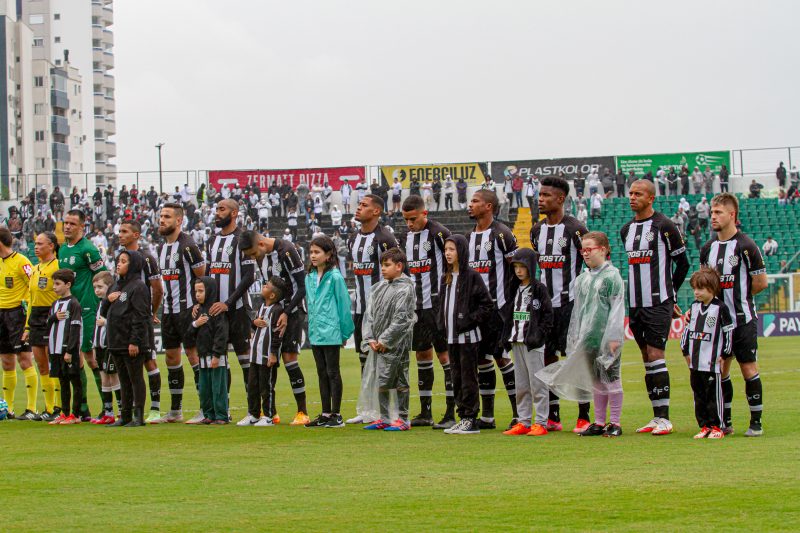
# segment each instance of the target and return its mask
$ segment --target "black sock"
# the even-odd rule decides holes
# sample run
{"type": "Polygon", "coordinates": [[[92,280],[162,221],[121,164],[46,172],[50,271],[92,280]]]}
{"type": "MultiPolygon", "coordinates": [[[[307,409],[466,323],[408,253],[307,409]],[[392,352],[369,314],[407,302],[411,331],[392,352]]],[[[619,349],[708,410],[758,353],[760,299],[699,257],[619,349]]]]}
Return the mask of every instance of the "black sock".
{"type": "Polygon", "coordinates": [[[648,395],[651,401],[654,417],[669,419],[670,381],[665,360],[662,359],[645,363],[646,373],[650,375],[650,383],[648,386],[648,395]]]}
{"type": "MultiPolygon", "coordinates": [[[[62,412],[63,416],[68,417],[71,412],[71,384],[70,377],[62,374],[60,378],[61,382],[60,388],[61,396],[62,412]]],[[[80,412],[75,415],[80,417],[80,412]]]]}
{"type": "Polygon", "coordinates": [[[284,365],[290,381],[290,385],[296,401],[298,412],[302,412],[307,414],[306,395],[304,376],[301,369],[298,361],[293,361],[284,365]]]}
{"type": "Polygon", "coordinates": [[[109,415],[113,416],[113,397],[111,391],[101,391],[101,397],[103,405],[103,412],[105,415],[109,415]]]}
{"type": "Polygon", "coordinates": [[[200,367],[198,362],[198,364],[192,365],[191,368],[193,372],[193,375],[196,391],[199,395],[199,371],[200,367]]]}
{"type": "Polygon", "coordinates": [[[118,412],[121,412],[121,390],[118,385],[116,389],[113,391],[114,393],[115,398],[117,406],[118,412]]]}
{"type": "Polygon", "coordinates": [[[723,422],[726,427],[732,427],[732,421],[731,408],[734,392],[731,378],[729,376],[722,379],[721,384],[723,399],[723,422]]]}
{"type": "MultiPolygon", "coordinates": [[[[77,416],[89,413],[87,397],[86,396],[88,388],[87,386],[88,382],[86,373],[84,367],[81,367],[79,373],[80,378],[82,385],[82,393],[80,409],[80,413],[72,413],[77,416]]],[[[68,388],[70,379],[68,376],[66,379],[67,383],[66,384],[68,388]]],[[[62,403],[62,408],[66,407],[68,409],[71,407],[62,403]]]]}
{"type": "Polygon", "coordinates": [[[434,381],[433,361],[417,361],[419,396],[420,394],[421,415],[429,419],[432,415],[432,392],[434,381]]]}
{"type": "Polygon", "coordinates": [[[751,414],[751,419],[750,424],[760,426],[763,406],[763,398],[762,383],[760,379],[760,375],[756,374],[755,376],[745,381],[745,391],[751,414]]]}
{"type": "Polygon", "coordinates": [[[81,398],[83,397],[84,389],[80,375],[72,375],[70,378],[73,388],[73,393],[72,398],[73,406],[72,404],[73,413],[76,417],[81,415],[75,412],[81,408],[81,398]]]}
{"type": "MultiPolygon", "coordinates": [[[[277,381],[278,376],[278,372],[272,372],[270,384],[271,390],[273,393],[273,399],[274,399],[274,393],[277,381]]],[[[277,413],[275,401],[273,400],[271,404],[271,413],[264,413],[264,415],[272,419],[277,413]]]]}
{"type": "Polygon", "coordinates": [[[248,380],[250,363],[248,358],[247,360],[240,360],[240,365],[243,377],[244,386],[245,394],[247,394],[248,386],[248,380]]]}
{"type": "Polygon", "coordinates": [[[549,393],[549,420],[556,422],[560,422],[560,406],[559,397],[551,391],[549,393]]]}
{"type": "Polygon", "coordinates": [[[444,382],[446,398],[446,411],[445,416],[449,418],[454,418],[454,410],[455,406],[453,390],[451,367],[450,363],[447,363],[441,366],[444,374],[444,382]]]}
{"type": "Polygon", "coordinates": [[[500,369],[501,374],[512,408],[512,417],[516,419],[518,416],[516,404],[515,375],[513,360],[500,369]]]}
{"type": "Polygon", "coordinates": [[[587,402],[578,404],[579,410],[578,418],[584,420],[590,420],[590,414],[589,416],[590,406],[590,402],[587,402]]]}
{"type": "Polygon", "coordinates": [[[367,356],[366,355],[359,352],[359,359],[360,363],[361,375],[363,377],[364,368],[366,361],[367,356]]]}
{"type": "Polygon", "coordinates": [[[171,396],[171,405],[170,410],[174,412],[178,412],[182,410],[182,399],[185,380],[183,366],[180,365],[175,367],[168,367],[168,377],[169,389],[171,396]]]}
{"type": "Polygon", "coordinates": [[[479,390],[482,402],[481,418],[490,419],[494,419],[494,406],[496,382],[496,376],[494,368],[494,361],[491,359],[484,359],[478,366],[478,374],[479,390]]]}
{"type": "Polygon", "coordinates": [[[229,366],[227,369],[227,392],[229,398],[232,381],[232,377],[231,372],[229,366]]]}
{"type": "Polygon", "coordinates": [[[160,399],[161,381],[160,370],[157,368],[152,371],[148,372],[148,382],[151,404],[151,410],[156,411],[160,411],[160,399]]]}

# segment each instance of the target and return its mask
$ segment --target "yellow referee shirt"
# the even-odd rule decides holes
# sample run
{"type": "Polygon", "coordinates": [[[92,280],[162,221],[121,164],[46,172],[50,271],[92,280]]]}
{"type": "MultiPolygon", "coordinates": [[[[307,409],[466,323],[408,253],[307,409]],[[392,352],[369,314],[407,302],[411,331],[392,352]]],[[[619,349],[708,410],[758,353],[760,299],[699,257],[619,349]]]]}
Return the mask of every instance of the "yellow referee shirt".
{"type": "Polygon", "coordinates": [[[33,271],[31,263],[26,256],[13,251],[10,255],[5,258],[0,258],[0,293],[0,309],[12,309],[20,306],[23,300],[28,300],[29,281],[33,271]]]}
{"type": "Polygon", "coordinates": [[[30,295],[27,316],[28,321],[30,318],[31,312],[33,307],[50,307],[58,297],[53,289],[53,275],[59,268],[59,264],[58,259],[54,259],[45,263],[41,262],[34,266],[32,274],[30,278],[29,287],[30,295]]]}

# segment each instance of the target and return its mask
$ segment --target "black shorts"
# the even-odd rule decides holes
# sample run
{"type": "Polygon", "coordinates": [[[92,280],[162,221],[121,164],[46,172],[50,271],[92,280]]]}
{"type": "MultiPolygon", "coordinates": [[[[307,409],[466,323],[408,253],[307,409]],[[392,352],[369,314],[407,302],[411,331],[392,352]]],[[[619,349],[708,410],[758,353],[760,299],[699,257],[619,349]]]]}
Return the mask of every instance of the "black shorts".
{"type": "Polygon", "coordinates": [[[750,363],[757,362],[757,351],[758,347],[757,338],[757,320],[752,320],[746,324],[741,325],[735,328],[732,333],[732,353],[736,358],[737,362],[742,363],[750,363]]]}
{"type": "Polygon", "coordinates": [[[245,354],[249,355],[250,349],[250,338],[252,327],[251,318],[246,307],[244,306],[238,309],[229,309],[226,315],[228,322],[228,343],[232,345],[236,354],[245,354]]]}
{"type": "Polygon", "coordinates": [[[79,374],[80,370],[80,354],[74,354],[73,359],[71,363],[65,363],[63,354],[49,354],[49,376],[53,378],[61,378],[79,374]]]}
{"type": "Polygon", "coordinates": [[[412,349],[416,352],[429,350],[432,346],[438,354],[447,350],[448,346],[444,332],[439,326],[437,318],[438,309],[435,307],[430,309],[419,309],[416,311],[417,319],[413,327],[412,349]]]}
{"type": "Polygon", "coordinates": [[[22,341],[22,336],[24,332],[26,316],[23,306],[10,309],[0,309],[0,354],[17,354],[30,351],[30,346],[22,341]]]}
{"type": "Polygon", "coordinates": [[[161,329],[162,343],[165,350],[180,348],[182,344],[186,348],[195,348],[196,342],[192,326],[192,310],[188,309],[178,313],[162,314],[161,325],[161,329]]]}
{"type": "Polygon", "coordinates": [[[504,351],[501,337],[504,329],[504,323],[500,311],[495,308],[491,313],[486,323],[480,325],[480,330],[482,339],[480,342],[480,356],[483,357],[488,355],[497,359],[502,356],[504,351]]]}
{"type": "Polygon", "coordinates": [[[116,365],[112,356],[110,352],[107,348],[101,348],[95,347],[95,356],[100,369],[107,374],[116,374],[117,372],[116,365]]]}
{"type": "Polygon", "coordinates": [[[366,352],[361,350],[362,336],[362,332],[363,314],[358,314],[354,313],[352,317],[354,324],[354,335],[355,349],[358,354],[366,356],[366,352]]]}
{"type": "Polygon", "coordinates": [[[299,353],[303,344],[303,333],[305,329],[306,319],[306,313],[299,309],[288,315],[287,326],[282,339],[281,353],[299,353]]]}
{"type": "Polygon", "coordinates": [[[49,329],[47,326],[47,321],[51,307],[41,306],[31,307],[30,317],[28,321],[29,329],[29,344],[32,346],[48,346],[49,340],[49,329]]]}
{"type": "Polygon", "coordinates": [[[650,346],[660,350],[665,349],[671,326],[674,304],[673,300],[669,299],[662,303],[649,307],[630,308],[629,313],[629,325],[632,333],[640,349],[646,346],[650,346]]]}
{"type": "Polygon", "coordinates": [[[545,360],[557,360],[558,356],[566,356],[566,341],[570,323],[574,302],[568,302],[567,304],[553,308],[553,326],[549,332],[545,340],[545,348],[544,352],[545,360]]]}

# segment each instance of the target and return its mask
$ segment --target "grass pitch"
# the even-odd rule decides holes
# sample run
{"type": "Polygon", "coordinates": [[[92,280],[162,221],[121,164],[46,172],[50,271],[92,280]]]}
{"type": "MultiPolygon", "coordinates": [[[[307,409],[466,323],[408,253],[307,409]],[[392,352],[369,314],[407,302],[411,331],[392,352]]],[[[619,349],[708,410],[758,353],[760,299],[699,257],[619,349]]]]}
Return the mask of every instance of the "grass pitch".
{"type": "MultiPolygon", "coordinates": [[[[113,429],[88,425],[53,427],[40,423],[9,421],[0,423],[2,501],[5,510],[0,521],[2,531],[188,531],[281,530],[285,531],[580,530],[800,530],[800,433],[796,428],[800,363],[797,338],[760,339],[760,364],[765,393],[764,438],[743,438],[749,417],[740,374],[735,374],[734,424],[737,434],[718,442],[691,440],[696,431],[688,373],[674,340],[669,343],[668,356],[672,382],[672,419],[677,433],[662,438],[632,433],[652,416],[643,383],[643,370],[634,344],[626,343],[622,375],[626,394],[622,420],[624,435],[619,439],[581,438],[565,431],[539,438],[503,436],[500,429],[473,436],[450,436],[425,428],[403,433],[367,432],[358,427],[315,430],[288,426],[295,409],[285,372],[281,370],[277,396],[283,423],[275,428],[199,427],[176,425],[113,429]]],[[[344,417],[354,414],[359,372],[357,359],[350,350],[343,352],[344,417]]],[[[319,409],[316,375],[310,351],[301,355],[312,417],[319,409]]],[[[239,369],[234,361],[232,403],[235,422],[247,411],[239,369]]],[[[506,425],[511,415],[501,382],[498,391],[498,424],[506,425]]],[[[444,411],[441,369],[437,366],[434,406],[437,417],[444,411]]],[[[192,415],[198,404],[187,366],[186,411],[192,415]]],[[[565,426],[573,423],[578,407],[568,401],[561,405],[565,426]]],[[[19,407],[25,400],[21,373],[17,398],[19,407]]],[[[97,390],[91,390],[90,406],[98,408],[97,390]]],[[[164,382],[162,404],[169,405],[168,387],[164,382]]],[[[418,410],[418,399],[412,396],[412,413],[418,410]]]]}

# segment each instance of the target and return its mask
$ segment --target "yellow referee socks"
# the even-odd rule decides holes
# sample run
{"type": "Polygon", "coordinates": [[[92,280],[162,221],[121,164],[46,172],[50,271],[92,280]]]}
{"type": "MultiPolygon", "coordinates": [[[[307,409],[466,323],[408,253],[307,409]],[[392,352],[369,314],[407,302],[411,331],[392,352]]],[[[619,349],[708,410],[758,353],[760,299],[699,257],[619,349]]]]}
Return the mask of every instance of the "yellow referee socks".
{"type": "Polygon", "coordinates": [[[50,379],[54,389],[54,394],[53,401],[54,409],[56,408],[61,409],[61,398],[60,387],[61,387],[59,378],[50,377],[50,379]]]}
{"type": "Polygon", "coordinates": [[[7,403],[10,412],[14,412],[14,406],[15,392],[17,381],[16,369],[9,371],[3,371],[3,378],[2,383],[3,387],[3,397],[7,403]]]}
{"type": "Polygon", "coordinates": [[[35,413],[37,405],[38,383],[38,374],[35,367],[31,366],[23,371],[26,389],[26,396],[27,404],[26,409],[35,413]]]}
{"type": "Polygon", "coordinates": [[[55,386],[54,379],[47,375],[41,376],[42,388],[44,395],[45,407],[45,411],[49,413],[53,413],[54,406],[55,386]]]}

